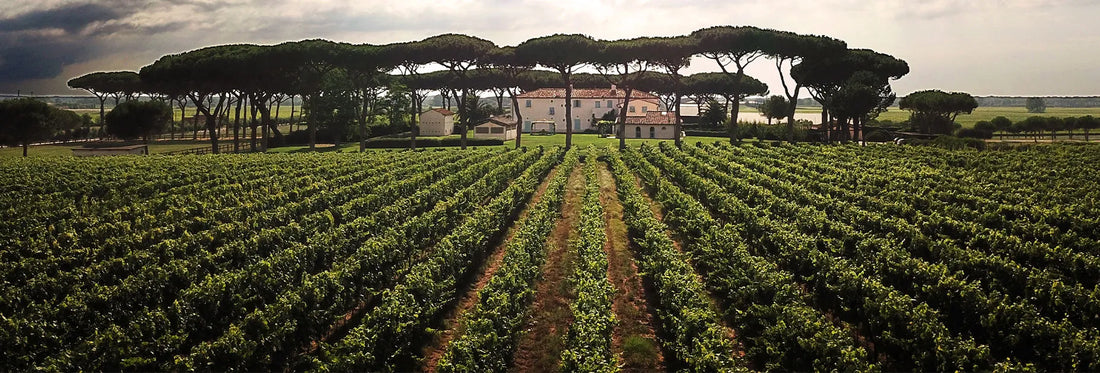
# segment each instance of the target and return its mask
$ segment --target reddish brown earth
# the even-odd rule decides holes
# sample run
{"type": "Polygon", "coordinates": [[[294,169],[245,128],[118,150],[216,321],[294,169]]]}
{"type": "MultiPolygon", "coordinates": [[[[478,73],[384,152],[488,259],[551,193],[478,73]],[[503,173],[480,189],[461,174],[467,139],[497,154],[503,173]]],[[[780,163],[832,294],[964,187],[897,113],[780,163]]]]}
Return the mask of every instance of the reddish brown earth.
{"type": "Polygon", "coordinates": [[[622,358],[623,372],[641,372],[664,371],[664,356],[656,337],[654,312],[635,263],[626,225],[623,219],[623,208],[619,200],[614,179],[609,170],[604,166],[599,169],[600,199],[604,210],[607,241],[604,246],[608,256],[608,276],[616,291],[612,298],[614,312],[619,322],[613,331],[612,348],[614,353],[622,358]]]}
{"type": "MultiPolygon", "coordinates": [[[[737,334],[735,330],[729,326],[728,321],[720,317],[723,313],[719,303],[713,295],[708,292],[707,296],[712,306],[719,316],[719,321],[726,333],[725,333],[733,343],[736,350],[734,353],[738,356],[744,356],[744,352],[741,345],[737,340],[737,334]]],[[[640,188],[642,197],[647,201],[656,218],[662,221],[664,220],[664,213],[662,205],[652,198],[650,189],[646,187],[640,178],[635,177],[635,183],[640,188]]],[[[681,238],[676,235],[669,232],[675,249],[681,253],[684,253],[683,246],[681,238]]],[[[695,275],[699,282],[705,284],[703,277],[696,271],[695,275]]],[[[696,267],[689,257],[685,255],[685,260],[694,268],[696,267]]]]}
{"type": "MultiPolygon", "coordinates": [[[[522,226],[521,224],[513,224],[509,229],[503,241],[493,250],[491,255],[479,269],[472,285],[468,287],[460,298],[455,307],[448,312],[443,321],[441,333],[434,338],[424,349],[422,354],[423,358],[421,369],[426,372],[435,372],[438,361],[446,351],[447,347],[452,340],[463,332],[463,315],[477,304],[480,290],[485,287],[501,264],[506,252],[507,245],[522,226]]],[[[517,218],[516,222],[523,221],[531,208],[537,204],[548,187],[549,183],[560,170],[555,168],[543,181],[517,218]]]]}
{"type": "Polygon", "coordinates": [[[569,242],[575,234],[574,226],[579,217],[581,196],[584,191],[584,177],[577,166],[570,175],[562,208],[562,215],[547,241],[550,246],[546,262],[543,267],[542,277],[536,284],[534,301],[530,309],[530,319],[525,329],[525,333],[519,340],[513,358],[512,372],[557,372],[564,339],[568,326],[573,322],[569,305],[573,298],[571,286],[567,278],[572,272],[575,254],[569,249],[569,242]]]}

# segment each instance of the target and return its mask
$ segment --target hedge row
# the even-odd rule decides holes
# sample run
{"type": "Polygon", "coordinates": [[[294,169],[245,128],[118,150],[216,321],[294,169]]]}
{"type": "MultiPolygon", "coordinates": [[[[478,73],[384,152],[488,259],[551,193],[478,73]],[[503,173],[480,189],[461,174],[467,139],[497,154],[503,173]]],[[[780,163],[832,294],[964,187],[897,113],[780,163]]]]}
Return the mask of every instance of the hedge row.
{"type": "MultiPolygon", "coordinates": [[[[409,146],[410,140],[406,138],[377,138],[366,141],[366,148],[405,148],[409,146]]],[[[429,147],[456,147],[461,145],[460,138],[416,138],[416,148],[429,147]]],[[[498,139],[481,139],[467,138],[467,146],[495,146],[504,144],[504,140],[498,139]]]]}

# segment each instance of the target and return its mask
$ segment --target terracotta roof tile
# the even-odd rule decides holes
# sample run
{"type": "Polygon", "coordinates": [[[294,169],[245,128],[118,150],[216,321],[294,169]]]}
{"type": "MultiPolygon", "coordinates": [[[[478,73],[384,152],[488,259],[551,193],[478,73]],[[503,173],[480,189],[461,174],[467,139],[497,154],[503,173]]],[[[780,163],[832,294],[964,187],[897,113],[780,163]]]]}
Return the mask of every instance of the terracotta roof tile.
{"type": "MultiPolygon", "coordinates": [[[[455,113],[443,108],[434,108],[436,109],[431,109],[427,111],[434,111],[446,116],[449,115],[454,115],[455,113]]],[[[426,110],[425,113],[427,112],[426,110]]]]}
{"type": "Polygon", "coordinates": [[[668,112],[650,111],[644,116],[627,117],[627,124],[661,125],[674,125],[676,122],[676,116],[674,112],[668,112]]]}
{"type": "Polygon", "coordinates": [[[506,127],[507,128],[512,128],[517,126],[514,120],[511,116],[495,116],[488,119],[478,124],[479,125],[490,123],[506,127]]]}
{"type": "MultiPolygon", "coordinates": [[[[596,89],[578,88],[574,88],[572,94],[572,98],[576,99],[595,98],[602,99],[613,98],[625,98],[625,91],[621,89],[600,88],[596,89]]],[[[523,93],[517,96],[519,98],[565,98],[565,88],[541,88],[533,91],[523,93]]],[[[659,99],[659,97],[651,93],[639,90],[634,90],[631,95],[631,99],[659,99]]]]}

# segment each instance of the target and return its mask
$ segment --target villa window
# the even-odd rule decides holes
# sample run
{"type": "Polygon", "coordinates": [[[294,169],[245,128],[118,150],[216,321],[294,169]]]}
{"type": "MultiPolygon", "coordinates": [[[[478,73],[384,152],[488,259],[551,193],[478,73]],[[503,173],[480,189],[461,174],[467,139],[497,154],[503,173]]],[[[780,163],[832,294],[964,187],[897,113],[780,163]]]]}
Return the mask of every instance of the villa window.
{"type": "Polygon", "coordinates": [[[641,110],[643,113],[647,112],[648,108],[649,107],[643,106],[641,109],[641,110]]]}
{"type": "Polygon", "coordinates": [[[579,100],[574,100],[573,103],[573,107],[579,108],[580,106],[581,108],[581,101],[579,100]]]}
{"type": "Polygon", "coordinates": [[[594,107],[597,108],[601,108],[601,102],[599,101],[595,101],[594,103],[594,107]]]}
{"type": "Polygon", "coordinates": [[[525,103],[525,107],[529,108],[532,107],[532,100],[526,100],[525,103]]]}
{"type": "Polygon", "coordinates": [[[649,137],[651,138],[655,138],[655,127],[649,127],[649,137]]]}
{"type": "Polygon", "coordinates": [[[629,108],[629,112],[633,113],[634,111],[635,113],[635,108],[634,106],[630,106],[629,108]]]}
{"type": "Polygon", "coordinates": [[[607,104],[606,107],[609,108],[609,109],[614,107],[613,102],[612,100],[607,100],[607,104]]]}
{"type": "Polygon", "coordinates": [[[642,137],[641,130],[640,126],[636,127],[635,128],[635,138],[640,138],[642,137]]]}
{"type": "Polygon", "coordinates": [[[548,115],[555,115],[555,107],[550,106],[548,111],[548,115]]]}

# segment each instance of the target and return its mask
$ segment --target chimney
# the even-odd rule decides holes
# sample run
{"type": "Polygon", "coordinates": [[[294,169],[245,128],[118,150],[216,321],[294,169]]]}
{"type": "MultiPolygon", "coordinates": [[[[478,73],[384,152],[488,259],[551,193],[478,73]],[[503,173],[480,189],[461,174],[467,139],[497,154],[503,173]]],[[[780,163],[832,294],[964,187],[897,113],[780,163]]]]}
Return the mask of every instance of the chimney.
{"type": "Polygon", "coordinates": [[[610,92],[612,95],[616,94],[616,90],[617,88],[615,84],[611,84],[610,92]]]}

